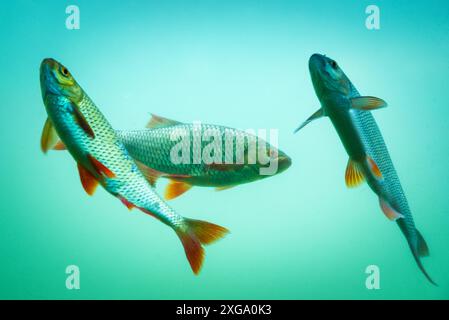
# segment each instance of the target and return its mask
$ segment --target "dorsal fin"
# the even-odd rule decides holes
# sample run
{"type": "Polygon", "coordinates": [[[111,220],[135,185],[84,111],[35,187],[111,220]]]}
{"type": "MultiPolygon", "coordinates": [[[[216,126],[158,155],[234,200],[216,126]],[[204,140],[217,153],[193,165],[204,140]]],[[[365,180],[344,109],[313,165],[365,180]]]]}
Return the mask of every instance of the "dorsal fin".
{"type": "Polygon", "coordinates": [[[146,128],[152,128],[150,129],[158,128],[167,127],[179,124],[181,124],[181,122],[158,116],[154,114],[152,114],[152,117],[146,126],[146,128]]]}

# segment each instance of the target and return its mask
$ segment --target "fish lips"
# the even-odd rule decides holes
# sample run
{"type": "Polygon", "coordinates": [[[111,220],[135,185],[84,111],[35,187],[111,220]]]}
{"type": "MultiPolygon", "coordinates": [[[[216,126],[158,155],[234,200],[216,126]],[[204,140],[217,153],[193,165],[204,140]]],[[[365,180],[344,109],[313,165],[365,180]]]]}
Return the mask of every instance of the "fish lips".
{"type": "Polygon", "coordinates": [[[58,94],[59,92],[57,83],[53,73],[53,69],[57,63],[54,59],[49,58],[45,58],[42,62],[40,66],[40,79],[42,95],[45,98],[49,93],[54,94],[58,94]]]}
{"type": "Polygon", "coordinates": [[[325,64],[326,55],[325,57],[325,55],[314,53],[309,59],[309,70],[312,76],[313,76],[318,73],[322,70],[325,64]]]}
{"type": "Polygon", "coordinates": [[[278,166],[278,173],[282,172],[289,168],[291,166],[292,162],[290,157],[284,154],[280,154],[277,158],[278,166]]]}

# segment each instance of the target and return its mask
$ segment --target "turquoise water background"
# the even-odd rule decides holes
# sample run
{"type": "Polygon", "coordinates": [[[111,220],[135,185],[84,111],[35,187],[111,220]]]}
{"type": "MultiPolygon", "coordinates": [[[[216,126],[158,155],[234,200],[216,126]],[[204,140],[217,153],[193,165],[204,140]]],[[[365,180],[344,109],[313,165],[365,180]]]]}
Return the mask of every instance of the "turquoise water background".
{"type": "MultiPolygon", "coordinates": [[[[125,1],[29,1],[13,1],[0,3],[0,109],[2,113],[0,175],[2,179],[0,197],[0,298],[47,299],[113,298],[162,299],[272,299],[349,298],[360,299],[449,298],[449,209],[447,194],[449,187],[448,153],[449,83],[449,5],[447,1],[125,1]],[[46,115],[39,86],[39,63],[48,56],[63,62],[117,130],[143,128],[152,113],[185,122],[199,121],[246,129],[279,129],[279,147],[293,159],[293,166],[281,175],[221,192],[197,187],[170,203],[183,216],[211,221],[229,228],[232,233],[221,241],[208,247],[204,268],[199,276],[193,276],[176,234],[166,226],[136,210],[129,212],[120,202],[101,189],[91,198],[81,188],[75,162],[67,152],[51,152],[44,156],[38,146],[46,115]],[[423,264],[440,287],[431,286],[417,268],[399,228],[382,215],[376,195],[365,185],[350,191],[344,185],[347,156],[328,118],[317,121],[293,136],[292,131],[319,107],[308,73],[308,57],[317,51],[335,58],[362,94],[382,97],[390,106],[375,113],[410,204],[417,226],[429,244],[431,255],[423,264]],[[380,7],[381,30],[367,30],[365,8],[372,3],[380,7]],[[67,30],[65,8],[71,4],[80,6],[81,30],[67,30]],[[365,268],[372,263],[380,267],[380,290],[367,290],[365,268]],[[81,290],[67,290],[65,268],[72,264],[79,266],[81,290]]],[[[166,182],[157,185],[161,193],[166,182]]]]}

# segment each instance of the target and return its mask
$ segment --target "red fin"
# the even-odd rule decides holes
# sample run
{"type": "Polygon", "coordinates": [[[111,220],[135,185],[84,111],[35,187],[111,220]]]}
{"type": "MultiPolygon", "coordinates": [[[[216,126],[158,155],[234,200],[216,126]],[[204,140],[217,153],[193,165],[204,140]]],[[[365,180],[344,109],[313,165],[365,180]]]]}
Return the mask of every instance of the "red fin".
{"type": "Polygon", "coordinates": [[[187,191],[192,187],[191,185],[184,182],[172,180],[170,180],[169,184],[166,188],[165,193],[165,199],[170,200],[171,200],[181,195],[187,191]]]}
{"type": "Polygon", "coordinates": [[[387,218],[392,221],[394,221],[400,218],[404,218],[404,216],[398,212],[393,208],[392,208],[390,204],[381,198],[379,198],[380,205],[382,210],[387,218]]]}
{"type": "Polygon", "coordinates": [[[371,157],[367,156],[367,161],[369,165],[370,169],[374,176],[378,179],[382,179],[383,177],[381,172],[376,163],[371,157]]]}
{"type": "Polygon", "coordinates": [[[109,178],[114,178],[115,176],[115,174],[100,162],[92,156],[91,155],[87,155],[88,158],[93,166],[96,170],[99,175],[103,175],[109,178]]]}
{"type": "Polygon", "coordinates": [[[347,187],[351,188],[359,186],[360,184],[364,182],[365,178],[361,169],[360,165],[356,162],[350,159],[349,159],[346,170],[345,176],[345,180],[347,187]]]}
{"type": "Polygon", "coordinates": [[[200,272],[204,259],[204,250],[202,245],[206,245],[214,242],[225,236],[229,231],[225,228],[208,222],[197,220],[185,219],[186,228],[177,230],[177,233],[184,247],[185,252],[194,274],[198,274],[200,272]]]}
{"type": "Polygon", "coordinates": [[[86,134],[92,138],[96,137],[90,125],[82,114],[78,109],[77,107],[73,107],[74,113],[75,118],[78,125],[83,129],[86,134]]]}
{"type": "Polygon", "coordinates": [[[79,163],[77,164],[81,182],[84,189],[88,195],[93,195],[98,185],[98,182],[92,174],[86,169],[81,165],[79,163]]]}
{"type": "Polygon", "coordinates": [[[131,210],[136,207],[136,206],[123,197],[119,196],[119,198],[124,205],[130,210],[131,210]]]}
{"type": "Polygon", "coordinates": [[[150,183],[153,187],[155,185],[157,180],[157,179],[161,176],[165,174],[157,170],[151,168],[147,166],[139,161],[135,160],[136,163],[139,169],[145,177],[150,183]]]}
{"type": "Polygon", "coordinates": [[[147,209],[139,207],[137,207],[138,209],[147,214],[159,220],[161,220],[156,214],[147,209]]]}
{"type": "Polygon", "coordinates": [[[66,150],[67,149],[64,143],[60,140],[59,140],[52,149],[54,150],[58,150],[58,151],[62,150],[66,150]]]}

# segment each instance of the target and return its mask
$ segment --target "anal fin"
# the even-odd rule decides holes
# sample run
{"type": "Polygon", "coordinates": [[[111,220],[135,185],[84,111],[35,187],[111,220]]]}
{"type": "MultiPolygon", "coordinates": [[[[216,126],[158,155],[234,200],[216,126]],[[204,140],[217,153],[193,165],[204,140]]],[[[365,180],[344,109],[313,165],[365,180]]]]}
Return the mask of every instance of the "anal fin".
{"type": "Polygon", "coordinates": [[[130,210],[131,210],[136,207],[135,205],[130,202],[125,198],[121,196],[119,196],[120,201],[130,210]]]}

